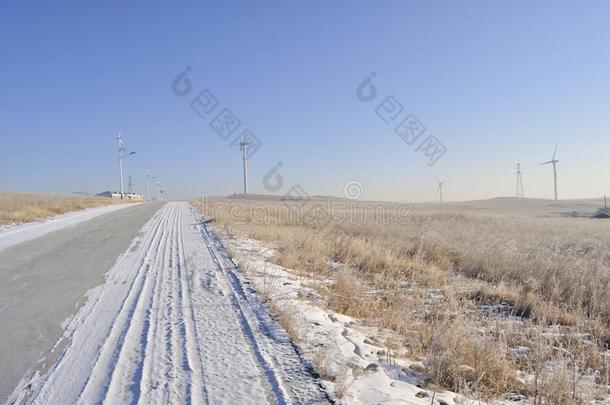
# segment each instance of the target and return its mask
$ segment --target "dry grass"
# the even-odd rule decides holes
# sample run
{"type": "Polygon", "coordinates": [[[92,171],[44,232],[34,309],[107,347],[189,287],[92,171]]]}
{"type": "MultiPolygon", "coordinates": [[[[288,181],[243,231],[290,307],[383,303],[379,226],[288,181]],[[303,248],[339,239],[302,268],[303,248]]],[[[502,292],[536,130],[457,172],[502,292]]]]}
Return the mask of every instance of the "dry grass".
{"type": "Polygon", "coordinates": [[[608,361],[602,354],[610,344],[610,234],[605,223],[582,218],[535,218],[454,214],[411,214],[407,220],[392,215],[393,209],[368,211],[362,208],[348,206],[349,214],[330,212],[324,204],[304,215],[287,209],[283,203],[273,201],[211,200],[206,212],[226,227],[277,246],[279,251],[275,261],[285,267],[335,280],[318,286],[331,309],[397,332],[411,357],[422,360],[430,383],[483,399],[496,398],[512,393],[521,393],[533,399],[534,403],[580,403],[600,396],[599,385],[608,382],[608,361]]]}
{"type": "Polygon", "coordinates": [[[271,313],[277,317],[279,323],[282,327],[287,333],[291,340],[296,343],[300,342],[301,336],[295,318],[296,313],[297,309],[289,306],[288,307],[284,305],[282,306],[272,303],[271,302],[270,307],[271,313]]]}
{"type": "Polygon", "coordinates": [[[120,203],[120,201],[97,197],[87,197],[40,193],[0,192],[0,224],[30,222],[40,219],[62,214],[73,211],[104,205],[120,203]]]}

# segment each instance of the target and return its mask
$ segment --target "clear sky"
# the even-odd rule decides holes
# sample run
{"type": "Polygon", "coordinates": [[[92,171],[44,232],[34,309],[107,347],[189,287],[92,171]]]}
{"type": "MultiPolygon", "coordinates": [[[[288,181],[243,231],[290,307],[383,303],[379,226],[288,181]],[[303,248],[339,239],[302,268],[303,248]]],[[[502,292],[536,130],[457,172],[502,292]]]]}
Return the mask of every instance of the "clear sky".
{"type": "Polygon", "coordinates": [[[166,2],[41,2],[5,1],[0,6],[0,189],[62,192],[118,189],[115,135],[121,130],[128,148],[138,152],[125,162],[125,174],[133,176],[136,191],[143,191],[147,167],[165,185],[171,197],[227,194],[241,191],[240,151],[211,130],[210,123],[223,108],[229,108],[242,123],[234,135],[247,127],[263,144],[249,160],[251,192],[266,192],[262,178],[280,160],[283,185],[276,193],[283,194],[297,183],[309,194],[343,195],[345,182],[358,181],[364,186],[364,198],[407,201],[435,200],[437,193],[435,175],[444,181],[447,200],[462,200],[514,195],[516,162],[522,163],[526,196],[552,198],[552,167],[536,165],[551,158],[555,142],[559,139],[559,198],[597,197],[610,192],[610,2],[551,1],[446,1],[166,2]],[[423,138],[433,133],[448,151],[431,167],[416,143],[410,147],[394,132],[396,122],[413,113],[427,128],[423,138]],[[191,109],[190,102],[204,89],[209,89],[220,104],[204,119],[191,109]],[[386,124],[374,110],[390,94],[405,108],[394,124],[386,124]],[[366,104],[357,97],[357,87],[372,71],[378,98],[366,104]],[[178,96],[172,92],[172,80],[188,66],[192,89],[188,96],[178,96]]]}

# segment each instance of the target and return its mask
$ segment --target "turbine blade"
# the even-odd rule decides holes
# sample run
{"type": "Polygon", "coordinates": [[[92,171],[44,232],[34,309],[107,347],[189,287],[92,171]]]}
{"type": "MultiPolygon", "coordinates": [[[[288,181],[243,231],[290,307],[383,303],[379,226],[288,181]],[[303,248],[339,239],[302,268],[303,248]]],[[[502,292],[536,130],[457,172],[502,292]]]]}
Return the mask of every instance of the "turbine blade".
{"type": "Polygon", "coordinates": [[[549,161],[541,163],[538,165],[544,165],[553,163],[553,161],[549,161]]]}
{"type": "Polygon", "coordinates": [[[556,143],[552,160],[555,160],[557,150],[559,141],[559,139],[556,143]]]}

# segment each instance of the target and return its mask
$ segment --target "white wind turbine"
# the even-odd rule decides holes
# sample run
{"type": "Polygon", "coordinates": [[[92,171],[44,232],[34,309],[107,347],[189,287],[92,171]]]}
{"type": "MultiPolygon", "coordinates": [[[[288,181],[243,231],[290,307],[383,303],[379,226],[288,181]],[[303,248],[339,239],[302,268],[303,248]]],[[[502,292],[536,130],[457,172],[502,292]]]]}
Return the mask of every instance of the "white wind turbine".
{"type": "Polygon", "coordinates": [[[136,152],[134,151],[127,153],[122,137],[120,132],[117,137],[118,143],[118,162],[119,166],[120,184],[120,191],[121,199],[125,198],[124,197],[124,192],[123,171],[123,159],[128,156],[134,155],[136,152]]]}
{"type": "Polygon", "coordinates": [[[439,193],[440,203],[443,203],[443,190],[442,188],[444,184],[444,182],[440,181],[440,180],[437,176],[436,178],[438,185],[439,193]]]}
{"type": "Polygon", "coordinates": [[[250,143],[247,139],[245,135],[242,135],[240,141],[240,148],[242,156],[243,172],[243,180],[244,194],[248,194],[247,168],[247,148],[250,143]]]}
{"type": "Polygon", "coordinates": [[[552,160],[545,162],[544,162],[539,165],[544,165],[551,164],[553,165],[554,183],[554,191],[555,199],[557,202],[558,198],[557,175],[557,166],[558,160],[556,160],[556,155],[558,144],[559,141],[557,141],[553,155],[552,160]]]}

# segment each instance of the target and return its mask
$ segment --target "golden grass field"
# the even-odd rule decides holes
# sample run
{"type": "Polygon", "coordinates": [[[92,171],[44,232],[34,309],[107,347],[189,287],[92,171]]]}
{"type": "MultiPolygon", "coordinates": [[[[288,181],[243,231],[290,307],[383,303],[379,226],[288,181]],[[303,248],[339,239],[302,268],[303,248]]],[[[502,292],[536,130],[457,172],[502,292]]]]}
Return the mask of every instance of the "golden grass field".
{"type": "Polygon", "coordinates": [[[399,346],[414,360],[422,360],[429,385],[442,387],[479,399],[500,399],[516,393],[529,397],[533,403],[572,404],[588,402],[608,395],[610,328],[610,222],[562,214],[566,206],[541,209],[535,201],[520,203],[511,216],[510,201],[505,201],[500,213],[474,206],[453,211],[443,207],[436,212],[433,205],[400,211],[397,204],[344,202],[332,203],[320,198],[298,207],[273,199],[210,199],[203,209],[224,234],[249,236],[276,247],[275,263],[300,273],[334,281],[320,284],[318,290],[332,310],[364,320],[370,325],[392,330],[400,336],[399,346]]]}
{"type": "Polygon", "coordinates": [[[114,200],[108,198],[40,193],[28,193],[4,191],[0,191],[0,225],[5,224],[31,222],[40,219],[51,217],[73,211],[105,205],[123,203],[122,201],[114,200]]]}

